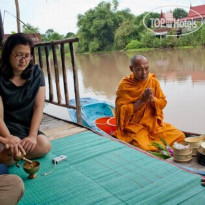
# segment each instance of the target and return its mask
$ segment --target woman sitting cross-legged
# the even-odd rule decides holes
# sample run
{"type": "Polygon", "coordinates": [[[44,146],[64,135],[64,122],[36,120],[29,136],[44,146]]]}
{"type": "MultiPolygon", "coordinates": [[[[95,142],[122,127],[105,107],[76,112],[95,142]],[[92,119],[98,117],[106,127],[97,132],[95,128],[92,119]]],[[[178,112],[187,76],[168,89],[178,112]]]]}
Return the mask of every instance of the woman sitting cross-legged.
{"type": "MultiPolygon", "coordinates": [[[[17,33],[8,37],[3,47],[0,65],[0,136],[13,140],[23,148],[26,153],[26,158],[34,158],[43,156],[49,152],[51,148],[49,140],[39,129],[43,114],[43,110],[45,98],[45,82],[43,73],[41,69],[38,65],[33,65],[32,59],[33,45],[31,39],[21,33],[17,33]]],[[[0,153],[0,163],[12,164],[12,157],[8,156],[8,149],[6,149],[0,153]]],[[[17,149],[12,148],[14,147],[10,143],[9,151],[13,154],[15,154],[17,149]]]]}

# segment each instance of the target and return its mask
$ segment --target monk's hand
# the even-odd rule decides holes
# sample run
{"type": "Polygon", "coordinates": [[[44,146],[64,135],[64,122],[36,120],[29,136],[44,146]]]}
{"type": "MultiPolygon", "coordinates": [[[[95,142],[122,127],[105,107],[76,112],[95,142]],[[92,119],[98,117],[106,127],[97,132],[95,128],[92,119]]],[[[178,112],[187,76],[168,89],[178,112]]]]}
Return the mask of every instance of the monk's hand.
{"type": "Polygon", "coordinates": [[[144,103],[148,103],[151,99],[153,95],[152,90],[152,89],[148,87],[148,88],[145,89],[143,94],[141,98],[141,101],[144,103]]]}
{"type": "Polygon", "coordinates": [[[25,137],[21,142],[22,147],[23,147],[27,154],[28,153],[30,152],[33,151],[36,146],[37,142],[37,136],[27,136],[29,137],[25,137]]]}
{"type": "Polygon", "coordinates": [[[155,102],[155,100],[153,92],[151,88],[147,88],[149,91],[150,98],[150,102],[153,103],[155,102]]]}

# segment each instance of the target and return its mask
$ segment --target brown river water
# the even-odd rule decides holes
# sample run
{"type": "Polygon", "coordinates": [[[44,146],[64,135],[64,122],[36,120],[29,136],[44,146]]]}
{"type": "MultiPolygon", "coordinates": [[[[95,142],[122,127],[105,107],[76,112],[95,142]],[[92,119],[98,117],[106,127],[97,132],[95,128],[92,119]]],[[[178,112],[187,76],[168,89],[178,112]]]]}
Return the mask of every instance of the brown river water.
{"type": "MultiPolygon", "coordinates": [[[[205,48],[189,48],[191,49],[152,50],[152,51],[128,53],[122,52],[115,52],[92,54],[76,54],[76,66],[78,69],[78,73],[80,93],[80,97],[92,97],[101,100],[105,100],[113,104],[115,100],[115,94],[119,81],[125,76],[130,74],[129,66],[131,57],[136,54],[143,54],[149,59],[150,72],[155,73],[160,82],[163,91],[167,98],[168,103],[164,110],[165,121],[170,123],[182,130],[192,132],[205,133],[205,48]]],[[[44,111],[64,119],[69,119],[67,111],[63,108],[57,108],[56,106],[46,105],[44,111]]],[[[68,80],[69,82],[73,81],[71,70],[69,67],[68,72],[68,80]]],[[[74,95],[71,91],[74,87],[70,86],[69,89],[70,95],[70,99],[72,99],[74,95]]]]}

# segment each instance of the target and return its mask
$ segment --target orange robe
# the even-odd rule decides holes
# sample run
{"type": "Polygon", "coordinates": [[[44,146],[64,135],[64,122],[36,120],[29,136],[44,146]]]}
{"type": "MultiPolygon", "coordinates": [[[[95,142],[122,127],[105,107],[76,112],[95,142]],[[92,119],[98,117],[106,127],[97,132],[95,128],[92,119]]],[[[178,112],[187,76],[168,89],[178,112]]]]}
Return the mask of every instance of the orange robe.
{"type": "Polygon", "coordinates": [[[183,133],[170,124],[163,122],[163,109],[167,103],[166,98],[161,89],[159,82],[154,74],[149,73],[147,79],[143,81],[136,81],[133,73],[129,76],[124,78],[120,83],[117,92],[115,114],[116,116],[117,130],[114,135],[119,139],[125,141],[134,145],[144,150],[155,150],[157,149],[150,144],[155,141],[159,143],[161,137],[165,139],[169,145],[172,145],[175,141],[179,142],[184,140],[185,136],[183,133]],[[150,103],[143,105],[143,107],[138,110],[134,112],[133,103],[140,99],[146,87],[152,88],[155,100],[154,106],[150,103]]]}

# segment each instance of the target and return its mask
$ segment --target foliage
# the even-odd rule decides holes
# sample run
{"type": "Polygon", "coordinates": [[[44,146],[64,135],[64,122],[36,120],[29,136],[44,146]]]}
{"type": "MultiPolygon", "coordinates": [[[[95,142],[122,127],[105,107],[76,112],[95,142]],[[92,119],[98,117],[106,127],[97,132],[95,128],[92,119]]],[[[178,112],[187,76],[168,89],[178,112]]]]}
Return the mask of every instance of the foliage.
{"type": "Polygon", "coordinates": [[[143,46],[141,42],[137,40],[131,40],[126,46],[126,50],[130,50],[135,49],[142,48],[143,46]]]}
{"type": "Polygon", "coordinates": [[[113,0],[112,3],[113,1],[113,10],[116,11],[118,7],[119,3],[117,0],[113,0]]]}
{"type": "Polygon", "coordinates": [[[178,19],[183,18],[188,16],[188,14],[184,9],[180,8],[176,8],[175,10],[174,8],[173,15],[175,19],[178,19]]]}
{"type": "Polygon", "coordinates": [[[163,159],[167,159],[173,156],[173,151],[172,149],[168,144],[163,138],[160,138],[160,141],[162,142],[153,142],[151,145],[158,149],[158,151],[152,152],[150,152],[151,154],[155,156],[163,159]]]}
{"type": "Polygon", "coordinates": [[[148,19],[147,22],[147,27],[150,28],[152,27],[152,24],[151,19],[156,19],[160,17],[160,14],[155,12],[152,12],[148,15],[147,15],[146,19],[148,19]]]}
{"type": "Polygon", "coordinates": [[[130,14],[130,10],[116,11],[118,5],[118,1],[113,1],[113,5],[109,3],[105,2],[100,3],[93,9],[88,10],[84,15],[78,15],[78,20],[77,24],[79,28],[77,35],[79,38],[78,50],[81,52],[92,51],[92,52],[101,51],[112,50],[114,46],[114,42],[116,38],[116,46],[119,48],[125,47],[127,42],[132,34],[129,33],[125,43],[119,42],[121,34],[126,37],[123,30],[125,24],[122,24],[122,22],[134,19],[134,15],[130,14]],[[115,34],[117,27],[119,29],[116,35],[115,34]],[[121,25],[121,28],[118,27],[121,25]]]}
{"type": "Polygon", "coordinates": [[[42,36],[43,41],[49,41],[60,40],[64,38],[64,36],[56,32],[52,29],[48,29],[45,33],[45,34],[46,35],[42,36]]]}
{"type": "Polygon", "coordinates": [[[72,38],[76,36],[73,32],[68,32],[65,37],[66,38],[72,38]]]}
{"type": "Polygon", "coordinates": [[[129,43],[131,39],[135,39],[137,36],[137,31],[136,27],[132,22],[128,21],[123,21],[117,29],[116,28],[114,39],[114,44],[116,49],[119,50],[125,48],[128,43],[129,43]]]}
{"type": "Polygon", "coordinates": [[[203,26],[200,30],[200,41],[201,45],[205,46],[205,25],[203,25],[203,26]]]}
{"type": "Polygon", "coordinates": [[[30,24],[28,23],[25,25],[23,25],[23,29],[22,32],[25,33],[29,34],[30,33],[40,33],[39,30],[39,28],[38,27],[34,27],[30,24]]]}
{"type": "Polygon", "coordinates": [[[153,47],[153,42],[156,37],[150,32],[146,32],[144,36],[143,36],[141,41],[142,41],[143,48],[144,47],[149,48],[153,48],[154,46],[153,47]]]}
{"type": "Polygon", "coordinates": [[[79,50],[83,52],[86,51],[91,51],[89,50],[96,51],[105,50],[106,45],[113,44],[114,38],[114,32],[117,26],[115,17],[113,12],[111,9],[111,4],[109,3],[102,2],[98,4],[98,6],[93,9],[88,10],[84,15],[78,15],[78,22],[77,24],[79,28],[78,35],[80,40],[79,41],[79,50]]]}

